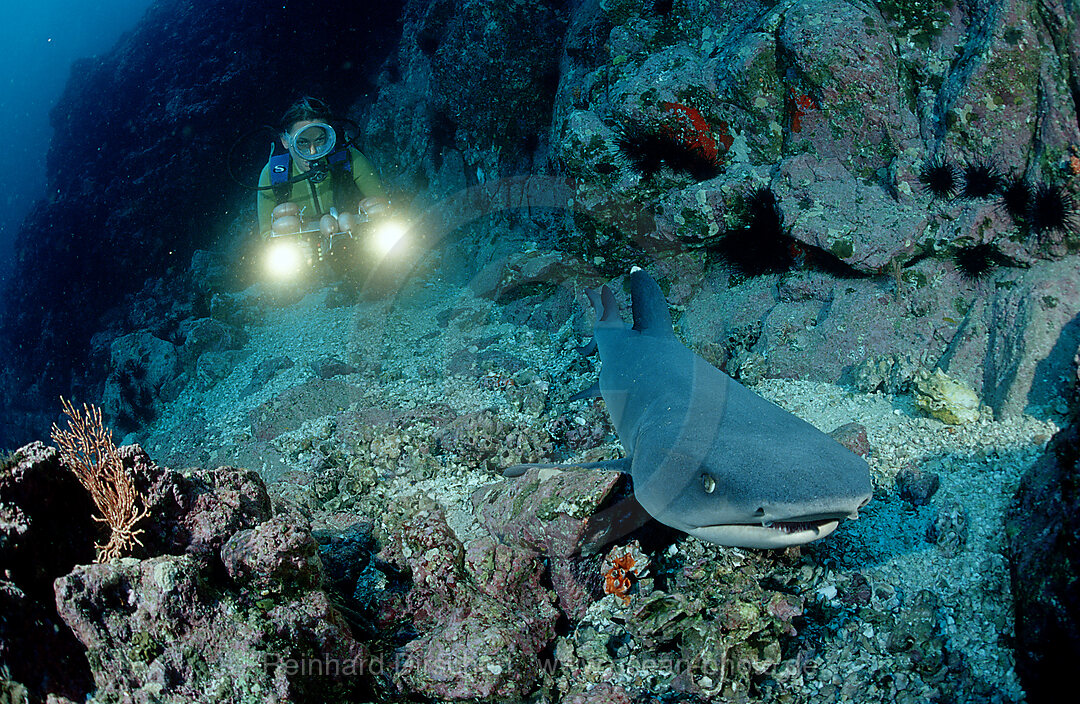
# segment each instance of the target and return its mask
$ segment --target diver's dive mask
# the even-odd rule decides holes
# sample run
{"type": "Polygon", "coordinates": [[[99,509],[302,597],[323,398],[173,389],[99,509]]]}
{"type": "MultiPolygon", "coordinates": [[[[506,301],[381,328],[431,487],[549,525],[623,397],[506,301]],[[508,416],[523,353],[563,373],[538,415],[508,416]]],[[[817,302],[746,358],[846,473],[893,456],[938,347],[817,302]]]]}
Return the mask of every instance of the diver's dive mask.
{"type": "Polygon", "coordinates": [[[336,143],[336,133],[331,125],[321,122],[312,122],[285,136],[292,158],[312,162],[316,161],[330,154],[336,143]]]}

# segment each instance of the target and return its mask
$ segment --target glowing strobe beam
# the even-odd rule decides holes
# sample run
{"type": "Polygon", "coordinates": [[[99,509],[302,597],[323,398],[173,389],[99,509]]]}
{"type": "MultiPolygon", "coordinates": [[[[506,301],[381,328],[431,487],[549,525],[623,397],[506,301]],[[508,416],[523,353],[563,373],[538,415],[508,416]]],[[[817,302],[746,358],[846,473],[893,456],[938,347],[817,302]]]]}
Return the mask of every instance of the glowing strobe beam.
{"type": "Polygon", "coordinates": [[[265,262],[267,273],[276,278],[291,278],[297,276],[303,263],[303,255],[297,243],[291,241],[287,242],[279,242],[271,244],[265,254],[265,262]]]}
{"type": "Polygon", "coordinates": [[[374,229],[372,236],[372,246],[380,256],[388,255],[394,248],[405,236],[408,229],[404,223],[394,220],[388,220],[378,224],[374,229]]]}

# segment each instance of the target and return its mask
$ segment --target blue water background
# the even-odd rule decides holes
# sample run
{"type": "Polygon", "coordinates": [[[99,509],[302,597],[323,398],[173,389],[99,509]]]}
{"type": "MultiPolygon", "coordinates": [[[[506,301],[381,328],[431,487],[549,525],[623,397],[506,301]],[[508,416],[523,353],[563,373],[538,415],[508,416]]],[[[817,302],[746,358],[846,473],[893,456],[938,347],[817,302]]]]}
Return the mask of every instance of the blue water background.
{"type": "Polygon", "coordinates": [[[4,3],[4,21],[0,23],[0,115],[4,116],[3,131],[6,137],[0,144],[0,264],[0,287],[10,274],[13,263],[14,241],[20,225],[34,203],[45,196],[45,160],[53,131],[49,122],[49,111],[57,102],[69,77],[72,63],[77,59],[106,53],[126,31],[134,28],[153,0],[101,0],[92,4],[70,0],[40,0],[32,3],[4,3]]]}

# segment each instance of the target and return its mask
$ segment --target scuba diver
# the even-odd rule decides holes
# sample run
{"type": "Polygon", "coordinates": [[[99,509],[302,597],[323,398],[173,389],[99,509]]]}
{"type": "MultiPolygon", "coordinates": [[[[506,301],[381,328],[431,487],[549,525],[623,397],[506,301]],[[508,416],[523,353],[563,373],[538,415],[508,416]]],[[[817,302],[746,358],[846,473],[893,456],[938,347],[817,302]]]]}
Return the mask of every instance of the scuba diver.
{"type": "Polygon", "coordinates": [[[260,176],[257,198],[259,231],[264,241],[288,246],[275,247],[269,264],[285,273],[314,261],[350,248],[348,243],[363,236],[374,221],[387,221],[390,205],[384,189],[368,159],[345,138],[342,144],[331,122],[331,112],[325,102],[311,97],[303,97],[294,103],[282,117],[280,139],[285,153],[272,153],[260,176]]]}

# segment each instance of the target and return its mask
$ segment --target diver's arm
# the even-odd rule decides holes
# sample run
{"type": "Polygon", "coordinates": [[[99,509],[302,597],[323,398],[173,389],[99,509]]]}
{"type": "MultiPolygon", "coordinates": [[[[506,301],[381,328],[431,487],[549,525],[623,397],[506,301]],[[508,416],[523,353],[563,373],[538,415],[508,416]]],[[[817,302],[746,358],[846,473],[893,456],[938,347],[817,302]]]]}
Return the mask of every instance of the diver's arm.
{"type": "Polygon", "coordinates": [[[361,205],[366,212],[370,209],[364,203],[381,204],[388,207],[389,201],[385,191],[370,161],[361,153],[351,149],[352,171],[354,181],[362,196],[361,205]]]}
{"type": "MultiPolygon", "coordinates": [[[[258,224],[260,236],[265,240],[270,236],[271,230],[272,212],[277,204],[273,189],[267,188],[264,190],[259,190],[256,195],[257,203],[258,224]]],[[[259,186],[264,188],[270,186],[269,167],[268,163],[263,169],[260,175],[259,186]]]]}

